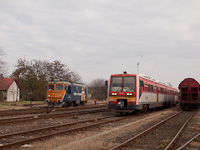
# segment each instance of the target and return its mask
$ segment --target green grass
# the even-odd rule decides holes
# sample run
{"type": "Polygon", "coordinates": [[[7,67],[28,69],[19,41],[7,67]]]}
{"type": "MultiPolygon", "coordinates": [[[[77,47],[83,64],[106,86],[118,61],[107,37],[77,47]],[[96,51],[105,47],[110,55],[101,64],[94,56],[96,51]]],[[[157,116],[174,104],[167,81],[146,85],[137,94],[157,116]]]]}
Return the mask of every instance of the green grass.
{"type": "Polygon", "coordinates": [[[165,149],[167,146],[168,145],[166,141],[161,141],[159,147],[161,150],[165,149]]]}
{"type": "MultiPolygon", "coordinates": [[[[25,104],[30,104],[30,101],[17,101],[13,102],[0,102],[0,107],[7,106],[23,106],[25,104]]],[[[32,104],[42,104],[45,102],[43,101],[32,101],[32,104]]]]}

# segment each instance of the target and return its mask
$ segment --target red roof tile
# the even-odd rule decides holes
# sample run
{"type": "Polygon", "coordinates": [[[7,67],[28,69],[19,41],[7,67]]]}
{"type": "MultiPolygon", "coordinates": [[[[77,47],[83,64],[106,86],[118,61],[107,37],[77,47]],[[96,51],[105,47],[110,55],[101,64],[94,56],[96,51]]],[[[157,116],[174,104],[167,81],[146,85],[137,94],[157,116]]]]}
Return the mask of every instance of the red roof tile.
{"type": "Polygon", "coordinates": [[[9,88],[16,79],[14,78],[0,78],[0,90],[8,90],[9,88]]]}

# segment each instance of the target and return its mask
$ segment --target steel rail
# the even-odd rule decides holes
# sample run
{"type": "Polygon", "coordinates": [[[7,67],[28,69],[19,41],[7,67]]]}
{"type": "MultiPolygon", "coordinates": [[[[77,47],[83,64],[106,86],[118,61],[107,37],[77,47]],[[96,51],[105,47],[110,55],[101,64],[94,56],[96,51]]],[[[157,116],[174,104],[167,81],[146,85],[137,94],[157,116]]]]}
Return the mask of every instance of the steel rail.
{"type": "Polygon", "coordinates": [[[71,125],[83,123],[88,122],[93,122],[99,120],[105,119],[113,117],[117,117],[117,115],[110,115],[112,116],[101,117],[93,119],[91,119],[80,121],[67,123],[59,125],[54,125],[46,127],[34,129],[25,131],[12,133],[10,134],[0,135],[0,138],[6,138],[12,136],[20,135],[30,133],[36,132],[40,131],[53,129],[55,128],[59,128],[67,126],[71,126],[71,125]]]}
{"type": "Polygon", "coordinates": [[[107,107],[106,105],[96,105],[91,106],[87,106],[71,107],[49,107],[45,106],[41,107],[30,108],[28,109],[8,110],[4,110],[0,111],[0,117],[7,116],[21,115],[28,114],[34,114],[45,113],[49,113],[53,110],[60,111],[64,111],[79,110],[94,108],[98,108],[107,107]]]}
{"type": "Polygon", "coordinates": [[[21,145],[26,143],[35,141],[48,138],[56,135],[59,135],[75,131],[85,130],[85,129],[94,127],[105,124],[118,121],[123,120],[124,120],[131,117],[136,117],[134,116],[127,116],[129,117],[124,117],[113,120],[104,121],[99,123],[96,123],[94,124],[81,127],[73,128],[75,129],[70,129],[58,132],[45,135],[38,137],[33,138],[24,140],[22,141],[15,142],[6,144],[0,146],[0,149],[8,148],[14,146],[21,145]]]}
{"type": "Polygon", "coordinates": [[[68,116],[73,114],[74,115],[81,115],[89,113],[96,113],[106,111],[110,111],[107,109],[102,108],[104,109],[99,108],[101,109],[94,109],[77,111],[65,112],[50,114],[34,115],[26,117],[20,117],[10,118],[4,119],[0,119],[0,125],[4,124],[13,123],[25,121],[32,121],[41,119],[45,119],[55,117],[59,117],[68,116]]]}
{"type": "Polygon", "coordinates": [[[152,126],[144,131],[133,137],[127,140],[120,144],[113,147],[109,148],[109,150],[113,150],[118,149],[122,147],[135,140],[136,139],[140,138],[142,136],[152,130],[158,127],[167,121],[175,117],[183,112],[184,111],[181,111],[176,114],[171,116],[166,119],[165,119],[158,123],[152,126]]]}
{"type": "Polygon", "coordinates": [[[172,148],[172,146],[173,146],[180,135],[185,128],[186,126],[195,114],[196,112],[195,110],[189,118],[188,118],[184,124],[177,133],[171,141],[164,150],[167,150],[172,148]]]}
{"type": "Polygon", "coordinates": [[[180,150],[186,148],[187,144],[188,145],[198,137],[200,136],[200,133],[199,133],[191,139],[183,145],[176,150],[180,150]]]}

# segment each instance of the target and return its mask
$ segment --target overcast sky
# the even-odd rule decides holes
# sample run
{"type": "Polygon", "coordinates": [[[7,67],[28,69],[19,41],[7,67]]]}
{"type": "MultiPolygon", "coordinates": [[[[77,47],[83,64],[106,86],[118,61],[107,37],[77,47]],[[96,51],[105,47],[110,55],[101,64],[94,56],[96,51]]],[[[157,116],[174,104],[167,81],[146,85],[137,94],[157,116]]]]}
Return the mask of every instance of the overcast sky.
{"type": "Polygon", "coordinates": [[[94,79],[100,78],[109,79],[110,74],[118,74],[126,71],[133,74],[137,73],[137,63],[140,62],[139,68],[139,72],[161,81],[170,83],[177,88],[178,84],[185,78],[192,77],[200,81],[200,0],[101,0],[38,0],[0,0],[0,46],[5,54],[5,60],[8,64],[10,73],[15,69],[14,67],[18,59],[24,57],[28,60],[46,60],[50,61],[59,60],[68,66],[71,70],[76,72],[82,77],[82,81],[89,83],[94,79]]]}

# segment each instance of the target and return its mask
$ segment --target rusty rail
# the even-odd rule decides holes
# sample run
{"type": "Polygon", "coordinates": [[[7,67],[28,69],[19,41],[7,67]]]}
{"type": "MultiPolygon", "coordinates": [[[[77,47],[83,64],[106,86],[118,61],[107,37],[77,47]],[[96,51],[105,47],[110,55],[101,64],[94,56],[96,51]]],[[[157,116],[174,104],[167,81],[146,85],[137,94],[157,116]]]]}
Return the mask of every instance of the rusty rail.
{"type": "Polygon", "coordinates": [[[183,126],[182,126],[178,132],[167,146],[164,150],[166,150],[171,149],[174,144],[182,132],[185,128],[186,126],[195,114],[197,112],[195,111],[194,111],[191,116],[187,119],[183,126]]]}
{"type": "Polygon", "coordinates": [[[11,136],[21,135],[24,134],[36,132],[41,131],[48,130],[52,129],[57,128],[68,126],[74,125],[75,124],[89,122],[93,122],[99,120],[105,119],[113,117],[116,117],[116,115],[110,115],[112,116],[100,117],[95,119],[91,119],[82,121],[72,122],[59,125],[55,125],[47,127],[39,128],[26,131],[18,132],[9,134],[1,135],[0,138],[7,138],[11,136]]]}
{"type": "Polygon", "coordinates": [[[0,119],[0,125],[4,124],[13,123],[28,121],[33,121],[41,119],[45,119],[55,117],[60,117],[67,116],[71,115],[70,116],[73,114],[74,115],[81,115],[89,113],[96,113],[100,112],[109,111],[108,109],[103,109],[99,108],[99,109],[81,110],[77,111],[65,112],[50,114],[34,115],[26,117],[20,117],[10,118],[4,119],[0,119]]]}
{"type": "Polygon", "coordinates": [[[139,138],[150,131],[151,131],[156,128],[158,127],[167,121],[175,117],[184,111],[181,111],[176,114],[171,116],[164,120],[163,120],[160,122],[154,125],[146,130],[131,138],[127,140],[120,144],[110,148],[109,150],[113,150],[118,149],[122,147],[135,140],[139,138]]]}
{"type": "Polygon", "coordinates": [[[200,133],[199,133],[191,139],[183,145],[176,150],[180,150],[186,148],[187,144],[188,145],[198,137],[200,136],[200,133]]]}
{"type": "Polygon", "coordinates": [[[4,110],[0,111],[0,117],[9,116],[20,115],[29,114],[33,114],[48,113],[52,111],[52,110],[61,111],[65,111],[80,110],[88,109],[93,108],[104,108],[102,107],[106,108],[108,106],[104,105],[91,105],[93,106],[87,105],[89,106],[85,106],[71,107],[47,107],[49,106],[38,107],[26,109],[22,109],[8,110],[4,110]]]}
{"type": "MultiPolygon", "coordinates": [[[[53,136],[58,135],[64,134],[70,132],[83,130],[85,129],[94,127],[105,124],[118,121],[123,120],[124,120],[131,117],[136,117],[134,116],[126,116],[128,117],[123,117],[112,120],[105,121],[98,123],[94,123],[94,124],[81,127],[73,128],[75,129],[70,129],[54,133],[53,133],[46,135],[45,135],[38,137],[33,138],[20,141],[6,144],[0,146],[0,149],[8,148],[11,147],[24,144],[29,142],[33,142],[34,141],[48,138],[53,136]]],[[[91,119],[94,121],[94,120],[96,121],[95,119],[91,119]]],[[[82,121],[85,122],[87,121],[82,121]]],[[[74,124],[73,122],[72,124],[74,124]]],[[[33,132],[32,130],[31,132],[33,132]]],[[[7,136],[9,136],[8,134],[7,136]]]]}

